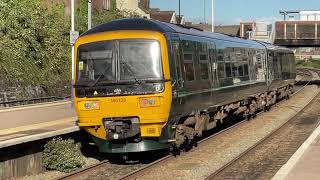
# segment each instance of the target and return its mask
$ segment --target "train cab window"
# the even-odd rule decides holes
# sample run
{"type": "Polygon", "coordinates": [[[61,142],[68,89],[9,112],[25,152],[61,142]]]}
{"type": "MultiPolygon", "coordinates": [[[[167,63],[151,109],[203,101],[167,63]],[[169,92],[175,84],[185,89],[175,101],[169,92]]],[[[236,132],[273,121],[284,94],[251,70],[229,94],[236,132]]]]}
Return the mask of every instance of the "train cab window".
{"type": "Polygon", "coordinates": [[[199,61],[200,63],[200,70],[201,76],[200,76],[202,80],[206,80],[209,79],[209,73],[208,62],[208,58],[207,54],[200,54],[199,58],[200,57],[199,61]]]}
{"type": "Polygon", "coordinates": [[[193,54],[191,53],[184,53],[184,66],[186,79],[187,81],[191,81],[195,80],[194,68],[193,61],[193,54]]]}
{"type": "Polygon", "coordinates": [[[232,74],[231,63],[225,63],[226,77],[228,78],[232,77],[232,74]]]}

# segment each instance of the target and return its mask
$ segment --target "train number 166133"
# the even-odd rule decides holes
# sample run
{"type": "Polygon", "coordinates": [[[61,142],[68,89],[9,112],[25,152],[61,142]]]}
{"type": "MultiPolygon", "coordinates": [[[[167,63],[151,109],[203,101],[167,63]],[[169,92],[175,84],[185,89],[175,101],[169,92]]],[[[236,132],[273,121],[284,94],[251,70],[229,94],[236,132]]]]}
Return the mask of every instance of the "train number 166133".
{"type": "Polygon", "coordinates": [[[126,102],[126,98],[112,98],[111,101],[113,103],[122,103],[126,102]]]}

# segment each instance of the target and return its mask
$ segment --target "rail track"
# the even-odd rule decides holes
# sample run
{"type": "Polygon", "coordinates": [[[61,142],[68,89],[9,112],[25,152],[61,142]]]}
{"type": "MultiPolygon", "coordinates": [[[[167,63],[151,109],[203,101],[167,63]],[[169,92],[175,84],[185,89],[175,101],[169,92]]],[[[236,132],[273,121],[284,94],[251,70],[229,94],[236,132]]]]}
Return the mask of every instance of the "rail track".
{"type": "MultiPolygon", "coordinates": [[[[315,98],[311,99],[310,103],[305,107],[296,115],[281,126],[262,139],[228,163],[223,166],[207,177],[206,180],[213,179],[231,179],[229,178],[238,179],[271,179],[278,170],[289,160],[291,156],[318,126],[320,122],[319,115],[320,107],[317,106],[320,102],[320,94],[316,94],[315,98]]],[[[312,83],[312,80],[308,81],[312,83]]]]}
{"type": "MultiPolygon", "coordinates": [[[[112,175],[101,174],[98,178],[96,174],[92,176],[93,173],[98,174],[96,173],[100,168],[105,169],[106,166],[110,166],[110,161],[106,160],[92,166],[73,172],[62,177],[58,178],[59,180],[66,179],[99,179],[99,177],[103,179],[137,179],[144,174],[154,168],[161,165],[161,164],[165,164],[175,159],[174,155],[167,155],[163,157],[148,164],[143,165],[139,164],[133,166],[127,169],[127,166],[113,165],[117,172],[112,175]],[[125,172],[120,172],[119,168],[122,169],[126,169],[130,172],[124,173],[125,172]]],[[[214,178],[226,169],[232,164],[242,157],[243,157],[249,152],[263,142],[274,134],[278,130],[274,130],[274,131],[254,145],[241,154],[236,158],[221,168],[210,175],[207,179],[211,179],[214,178]]],[[[208,141],[213,139],[218,136],[225,133],[247,121],[241,121],[237,123],[210,136],[202,140],[198,143],[199,145],[204,144],[208,141]]],[[[303,70],[302,81],[309,79],[307,84],[298,90],[295,94],[301,91],[313,80],[309,78],[313,75],[307,70],[303,70]]],[[[284,123],[280,128],[286,125],[288,123],[284,123]]]]}
{"type": "Polygon", "coordinates": [[[307,111],[300,113],[274,132],[259,142],[257,144],[225,166],[212,174],[206,179],[226,179],[230,178],[239,179],[271,179],[276,173],[290,158],[300,146],[309,136],[318,125],[319,125],[318,112],[320,108],[316,108],[315,104],[320,102],[320,95],[313,101],[313,107],[309,106],[304,109],[307,111]]]}

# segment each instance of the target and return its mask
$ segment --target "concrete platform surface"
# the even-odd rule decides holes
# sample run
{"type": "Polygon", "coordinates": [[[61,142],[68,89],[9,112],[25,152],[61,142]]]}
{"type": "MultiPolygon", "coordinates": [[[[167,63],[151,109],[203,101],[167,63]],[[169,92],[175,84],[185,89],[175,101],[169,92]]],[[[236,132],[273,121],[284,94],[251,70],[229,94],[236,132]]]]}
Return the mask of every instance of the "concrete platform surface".
{"type": "Polygon", "coordinates": [[[320,126],[319,126],[300,147],[295,153],[288,161],[277,173],[272,179],[275,180],[313,180],[320,179],[320,126]]]}
{"type": "Polygon", "coordinates": [[[39,104],[22,106],[18,107],[6,108],[0,109],[0,130],[11,128],[13,128],[35,124],[53,121],[61,119],[70,118],[76,116],[70,101],[63,101],[59,102],[55,102],[39,104]]]}

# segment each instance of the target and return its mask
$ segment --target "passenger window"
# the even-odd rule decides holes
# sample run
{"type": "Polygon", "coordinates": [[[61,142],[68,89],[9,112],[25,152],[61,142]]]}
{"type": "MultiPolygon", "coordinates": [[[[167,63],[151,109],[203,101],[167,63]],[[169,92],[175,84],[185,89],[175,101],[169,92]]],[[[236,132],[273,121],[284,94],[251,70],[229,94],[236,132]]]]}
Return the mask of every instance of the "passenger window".
{"type": "Polygon", "coordinates": [[[224,63],[218,63],[218,78],[223,79],[221,78],[225,78],[225,67],[224,63]]]}
{"type": "Polygon", "coordinates": [[[185,70],[186,78],[187,81],[191,81],[195,80],[194,69],[193,60],[192,56],[193,58],[193,55],[189,53],[185,53],[184,56],[184,66],[185,70]]]}
{"type": "Polygon", "coordinates": [[[238,67],[234,65],[236,64],[234,63],[233,62],[232,71],[232,76],[235,77],[239,77],[238,67]]]}
{"type": "Polygon", "coordinates": [[[218,61],[223,62],[224,60],[224,58],[223,49],[218,49],[217,52],[217,59],[218,61]]]}
{"type": "Polygon", "coordinates": [[[199,60],[200,64],[201,78],[201,79],[205,80],[209,79],[209,75],[208,60],[208,56],[205,54],[200,54],[200,62],[199,60]]]}
{"type": "Polygon", "coordinates": [[[194,72],[193,63],[184,63],[185,68],[186,76],[187,81],[193,81],[194,79],[194,72]]]}
{"type": "Polygon", "coordinates": [[[242,76],[240,77],[244,76],[243,65],[241,65],[241,67],[240,65],[238,69],[239,75],[240,76],[242,76]]]}
{"type": "Polygon", "coordinates": [[[226,75],[227,78],[232,77],[231,64],[232,63],[225,63],[226,75]]]}
{"type": "Polygon", "coordinates": [[[192,61],[193,60],[192,55],[193,54],[184,54],[184,61],[192,61]]]}

